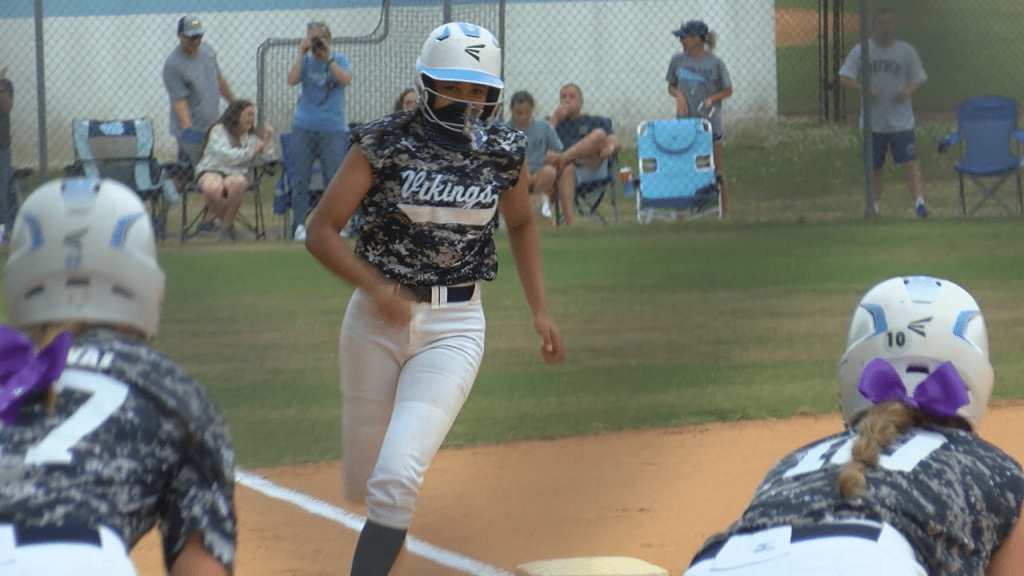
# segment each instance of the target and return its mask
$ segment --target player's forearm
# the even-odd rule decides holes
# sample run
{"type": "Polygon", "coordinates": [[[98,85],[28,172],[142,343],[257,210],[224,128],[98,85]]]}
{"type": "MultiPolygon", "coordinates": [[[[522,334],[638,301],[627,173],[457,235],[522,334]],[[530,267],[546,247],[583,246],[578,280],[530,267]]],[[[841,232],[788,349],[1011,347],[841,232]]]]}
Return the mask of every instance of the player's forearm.
{"type": "Polygon", "coordinates": [[[729,97],[733,94],[733,89],[731,86],[712,95],[708,98],[714,103],[719,102],[729,97]]]}
{"type": "Polygon", "coordinates": [[[187,100],[183,98],[173,101],[172,106],[172,110],[178,120],[179,125],[183,130],[186,129],[191,128],[191,115],[188,107],[187,100]]]}
{"type": "Polygon", "coordinates": [[[343,69],[337,61],[332,60],[328,67],[328,70],[332,75],[337,83],[342,86],[348,86],[352,80],[353,74],[343,69]]]}
{"type": "Polygon", "coordinates": [[[537,230],[531,220],[520,223],[507,223],[510,246],[521,285],[527,302],[534,316],[541,314],[548,315],[548,310],[544,280],[542,253],[537,230]]]}
{"type": "Polygon", "coordinates": [[[841,76],[840,81],[841,85],[852,90],[861,91],[861,84],[854,79],[846,76],[841,76]]]}
{"type": "Polygon", "coordinates": [[[203,540],[203,533],[196,531],[191,533],[184,547],[175,559],[169,572],[170,576],[231,576],[231,571],[214,557],[205,547],[203,540]]]}
{"type": "Polygon", "coordinates": [[[232,102],[236,99],[226,78],[222,75],[218,74],[218,78],[219,90],[221,94],[228,102],[232,102]]]}

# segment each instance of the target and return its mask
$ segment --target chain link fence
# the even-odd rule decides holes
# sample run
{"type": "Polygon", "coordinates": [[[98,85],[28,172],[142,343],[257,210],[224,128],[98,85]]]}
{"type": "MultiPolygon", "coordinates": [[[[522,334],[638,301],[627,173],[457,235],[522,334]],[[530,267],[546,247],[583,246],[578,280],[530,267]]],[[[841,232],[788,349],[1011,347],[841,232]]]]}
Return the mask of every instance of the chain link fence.
{"type": "MultiPolygon", "coordinates": [[[[414,86],[413,66],[426,33],[445,20],[466,20],[482,25],[498,35],[504,46],[506,97],[516,90],[530,90],[537,103],[535,113],[542,118],[555,109],[559,87],[571,82],[583,88],[584,112],[608,116],[624,145],[622,162],[635,162],[636,127],[643,121],[675,116],[665,77],[669,60],[682,47],[672,32],[688,19],[704,20],[717,37],[715,52],[727,63],[735,90],[722,109],[727,135],[723,157],[734,219],[859,217],[865,204],[865,179],[857,125],[860,94],[838,87],[837,71],[848,51],[861,40],[860,16],[882,7],[891,8],[898,18],[898,36],[916,46],[930,79],[913,97],[918,123],[918,154],[925,185],[924,192],[936,216],[958,215],[952,154],[938,155],[933,140],[955,128],[954,107],[966,97],[992,93],[1017,98],[1024,86],[1015,58],[1022,52],[1016,24],[1024,18],[1024,4],[1010,0],[903,0],[899,2],[824,0],[622,0],[577,2],[408,0],[298,0],[286,4],[264,0],[172,0],[154,4],[127,0],[5,0],[0,3],[0,66],[16,88],[11,120],[13,164],[57,176],[74,160],[70,126],[75,118],[108,119],[151,118],[156,126],[156,154],[159,159],[173,160],[177,148],[168,130],[169,102],[160,75],[165,57],[177,47],[176,23],[184,14],[199,14],[205,30],[204,41],[217,52],[219,66],[236,96],[257,102],[261,121],[270,122],[279,134],[288,131],[299,88],[286,86],[285,76],[309,21],[325,21],[333,29],[334,49],[349,56],[355,76],[346,93],[346,120],[361,123],[389,112],[402,89],[414,86]]],[[[889,162],[885,172],[887,215],[913,214],[901,172],[889,162]]]]}

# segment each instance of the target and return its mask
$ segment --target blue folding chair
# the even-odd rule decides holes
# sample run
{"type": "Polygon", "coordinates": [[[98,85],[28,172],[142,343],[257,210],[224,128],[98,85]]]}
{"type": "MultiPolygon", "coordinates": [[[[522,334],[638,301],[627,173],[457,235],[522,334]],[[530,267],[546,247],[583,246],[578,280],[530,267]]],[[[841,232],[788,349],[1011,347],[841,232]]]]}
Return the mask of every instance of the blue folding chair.
{"type": "Polygon", "coordinates": [[[706,118],[680,118],[642,122],[637,128],[638,180],[636,195],[637,216],[639,223],[649,223],[657,216],[676,221],[681,213],[692,219],[709,214],[717,214],[718,218],[722,217],[720,184],[714,163],[711,123],[706,118]]]}
{"type": "Polygon", "coordinates": [[[1024,142],[1024,131],[1017,128],[1018,103],[1010,98],[989,95],[968,99],[957,106],[958,131],[939,139],[939,152],[944,152],[956,144],[961,152],[959,160],[954,166],[959,178],[959,196],[962,215],[974,214],[986,203],[991,201],[1010,213],[1014,210],[997,195],[999,188],[1012,176],[1016,180],[1017,212],[1024,215],[1024,203],[1022,197],[1021,164],[1022,159],[1020,142],[1024,142]],[[969,212],[966,207],[965,188],[965,177],[973,182],[982,192],[982,197],[974,204],[969,212]]]}

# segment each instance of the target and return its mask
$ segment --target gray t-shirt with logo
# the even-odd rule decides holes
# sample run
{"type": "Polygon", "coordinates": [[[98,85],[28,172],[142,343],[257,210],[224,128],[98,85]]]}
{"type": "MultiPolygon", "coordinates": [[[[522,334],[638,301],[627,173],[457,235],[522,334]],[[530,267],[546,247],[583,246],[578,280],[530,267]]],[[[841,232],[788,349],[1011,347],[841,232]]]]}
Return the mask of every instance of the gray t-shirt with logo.
{"type": "MultiPolygon", "coordinates": [[[[185,97],[191,116],[192,128],[204,131],[220,117],[220,96],[219,71],[214,50],[204,42],[199,48],[195,57],[187,57],[178,46],[166,58],[162,73],[164,83],[171,103],[185,97]]],[[[181,126],[172,108],[169,117],[170,132],[176,138],[180,138],[181,126]]]]}
{"type": "MultiPolygon", "coordinates": [[[[918,53],[909,43],[898,40],[888,47],[883,47],[871,39],[869,49],[871,75],[870,88],[877,91],[878,96],[870,99],[872,132],[881,133],[901,132],[914,129],[915,123],[911,98],[901,100],[895,97],[895,93],[911,84],[925,81],[927,77],[918,53]]],[[[840,76],[857,80],[862,83],[860,72],[861,64],[861,45],[857,44],[851,51],[839,71],[840,76]]],[[[864,121],[862,109],[860,120],[861,128],[864,121]]]]}

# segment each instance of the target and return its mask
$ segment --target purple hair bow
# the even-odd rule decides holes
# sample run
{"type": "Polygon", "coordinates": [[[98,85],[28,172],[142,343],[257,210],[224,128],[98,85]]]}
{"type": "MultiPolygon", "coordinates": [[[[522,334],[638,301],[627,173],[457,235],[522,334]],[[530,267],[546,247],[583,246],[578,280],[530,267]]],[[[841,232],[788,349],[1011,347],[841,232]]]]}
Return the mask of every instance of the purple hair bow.
{"type": "Polygon", "coordinates": [[[7,326],[0,326],[0,420],[9,425],[15,422],[22,402],[26,396],[35,391],[44,390],[57,380],[64,369],[71,340],[71,332],[62,332],[37,355],[34,346],[27,336],[19,331],[7,326]]]}
{"type": "Polygon", "coordinates": [[[868,363],[862,374],[859,385],[859,390],[863,396],[873,403],[896,401],[933,415],[949,417],[956,416],[959,408],[969,403],[966,385],[951,362],[945,362],[925,378],[915,389],[912,397],[907,396],[906,389],[898,372],[885,359],[877,358],[868,363]]]}

